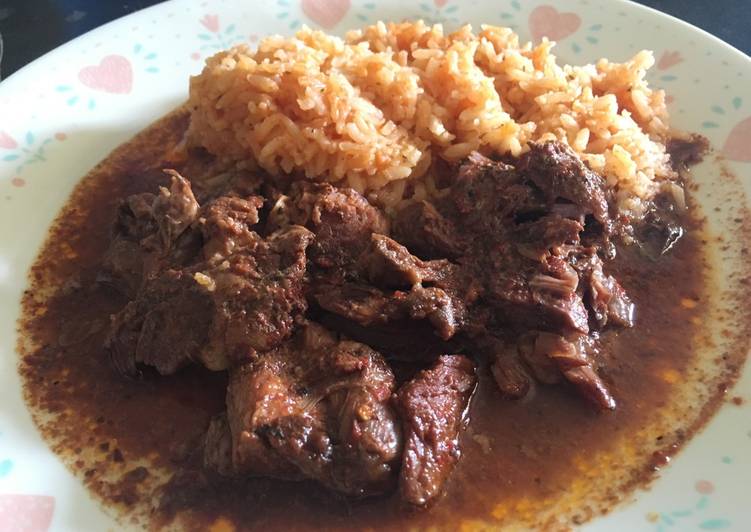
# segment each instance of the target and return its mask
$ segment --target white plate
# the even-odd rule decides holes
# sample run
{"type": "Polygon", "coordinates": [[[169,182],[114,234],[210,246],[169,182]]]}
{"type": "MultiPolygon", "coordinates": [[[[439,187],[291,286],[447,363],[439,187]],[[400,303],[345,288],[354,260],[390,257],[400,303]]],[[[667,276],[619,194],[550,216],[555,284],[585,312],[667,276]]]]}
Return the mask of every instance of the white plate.
{"type": "MultiPolygon", "coordinates": [[[[26,274],[49,225],[78,179],[120,143],[186,98],[188,75],[199,72],[204,58],[225,47],[271,33],[289,33],[304,24],[338,33],[380,19],[422,18],[452,27],[462,22],[510,25],[526,40],[545,32],[559,43],[556,52],[563,62],[584,63],[605,56],[621,62],[641,48],[653,49],[658,60],[650,82],[667,90],[674,127],[706,135],[742,181],[747,196],[751,191],[751,59],[701,30],[652,10],[620,0],[555,0],[555,8],[542,0],[370,0],[250,0],[189,0],[168,2],[131,15],[94,30],[57,49],[0,83],[0,530],[102,530],[116,526],[40,439],[24,404],[16,370],[15,325],[26,274]]],[[[585,526],[590,530],[749,530],[751,513],[747,482],[751,475],[751,406],[726,406],[680,454],[649,491],[639,493],[635,501],[585,526]]],[[[748,368],[732,394],[751,399],[751,373],[748,368]]],[[[717,178],[716,169],[704,168],[696,174],[706,184],[717,178]]],[[[711,227],[722,228],[722,217],[707,207],[711,227]]],[[[739,188],[735,208],[749,204],[739,188]]],[[[738,257],[721,257],[730,263],[738,257]]],[[[701,198],[706,208],[712,201],[701,198]]]]}

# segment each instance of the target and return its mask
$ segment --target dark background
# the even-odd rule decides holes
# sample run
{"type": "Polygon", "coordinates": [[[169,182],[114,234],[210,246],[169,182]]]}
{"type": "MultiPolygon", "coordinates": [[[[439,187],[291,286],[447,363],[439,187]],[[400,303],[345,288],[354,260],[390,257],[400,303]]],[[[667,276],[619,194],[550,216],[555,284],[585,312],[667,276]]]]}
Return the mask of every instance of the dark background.
{"type": "MultiPolygon", "coordinates": [[[[159,3],[162,0],[133,0],[125,2],[117,0],[0,0],[0,31],[4,44],[0,66],[0,80],[52,49],[95,27],[137,10],[159,3]]],[[[653,7],[691,23],[719,37],[747,54],[751,54],[751,0],[639,0],[639,3],[653,7]]]]}

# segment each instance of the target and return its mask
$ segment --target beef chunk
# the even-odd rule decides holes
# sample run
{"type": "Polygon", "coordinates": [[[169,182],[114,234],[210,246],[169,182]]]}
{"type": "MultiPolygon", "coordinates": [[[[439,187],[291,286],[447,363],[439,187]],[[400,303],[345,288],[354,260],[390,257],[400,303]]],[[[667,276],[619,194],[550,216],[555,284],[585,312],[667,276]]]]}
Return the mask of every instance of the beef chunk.
{"type": "Polygon", "coordinates": [[[529,336],[527,340],[520,343],[520,352],[535,376],[540,382],[555,383],[560,380],[556,373],[556,368],[564,378],[574,385],[580,394],[601,410],[611,410],[615,408],[615,402],[604,383],[596,371],[592,360],[588,353],[591,348],[589,340],[583,336],[576,336],[571,339],[567,339],[552,333],[541,332],[529,336]]]}
{"type": "Polygon", "coordinates": [[[156,224],[162,247],[167,250],[187,228],[193,223],[198,213],[199,206],[193,194],[189,181],[173,170],[165,171],[171,175],[171,184],[169,189],[161,187],[159,192],[152,205],[152,216],[156,224]]]}
{"type": "Polygon", "coordinates": [[[500,162],[493,161],[477,153],[473,153],[459,167],[456,180],[447,199],[442,206],[448,217],[454,221],[466,238],[472,242],[472,250],[467,250],[467,255],[473,255],[478,246],[477,239],[491,237],[491,241],[503,237],[514,220],[526,218],[544,212],[545,206],[544,198],[534,189],[527,185],[513,166],[500,162]]]}
{"type": "Polygon", "coordinates": [[[595,255],[590,255],[584,260],[580,260],[577,265],[582,272],[582,278],[585,283],[585,294],[594,319],[601,329],[609,323],[625,327],[632,327],[634,323],[634,305],[622,287],[614,277],[603,272],[601,260],[595,255]]]}
{"type": "Polygon", "coordinates": [[[314,300],[324,309],[352,320],[362,325],[381,324],[405,319],[428,320],[442,339],[449,339],[461,328],[466,312],[464,283],[459,275],[458,267],[446,260],[424,261],[410,254],[405,247],[388,237],[373,233],[370,238],[370,246],[363,251],[348,275],[361,281],[336,284],[338,276],[327,276],[316,282],[311,294],[314,300]],[[371,283],[383,288],[377,288],[367,283],[371,283]]]}
{"type": "Polygon", "coordinates": [[[291,223],[306,226],[317,236],[309,252],[310,258],[315,265],[324,269],[339,269],[345,274],[368,245],[372,233],[388,234],[389,224],[384,214],[353,189],[345,188],[339,189],[327,184],[297,183],[292,187],[291,196],[280,198],[272,211],[271,224],[272,228],[291,223]]]}
{"type": "Polygon", "coordinates": [[[458,259],[482,285],[481,301],[495,309],[494,322],[499,327],[510,326],[522,331],[531,328],[588,332],[587,313],[580,295],[575,291],[579,283],[575,274],[558,258],[567,258],[570,247],[579,245],[579,234],[583,229],[581,223],[550,212],[545,200],[536,188],[527,183],[524,176],[507,164],[493,161],[474,153],[459,169],[457,181],[453,187],[450,202],[444,209],[455,221],[469,247],[467,259],[458,259]]]}
{"type": "Polygon", "coordinates": [[[130,196],[119,206],[113,228],[110,246],[104,257],[101,279],[110,282],[123,293],[132,297],[137,292],[143,281],[165,267],[184,264],[197,253],[199,245],[189,228],[197,216],[199,206],[192,192],[190,183],[176,172],[170,170],[171,180],[170,188],[160,188],[159,194],[144,193],[130,196]]]}
{"type": "Polygon", "coordinates": [[[520,399],[526,396],[529,392],[531,385],[530,380],[523,367],[515,356],[505,352],[498,352],[491,366],[491,372],[498,389],[504,397],[511,399],[520,399]]]}
{"type": "Polygon", "coordinates": [[[553,276],[536,274],[530,281],[521,275],[498,273],[496,277],[487,279],[487,302],[497,311],[493,318],[499,326],[511,327],[518,331],[536,328],[553,331],[588,332],[588,313],[579,295],[572,291],[563,292],[562,285],[565,281],[554,282],[553,276]]]}
{"type": "Polygon", "coordinates": [[[292,226],[285,230],[274,234],[265,240],[258,239],[252,248],[235,253],[216,266],[196,272],[197,277],[211,293],[215,311],[212,323],[210,341],[204,349],[206,359],[219,360],[226,356],[231,361],[241,360],[255,351],[262,352],[273,348],[292,334],[296,319],[302,316],[307,308],[304,292],[304,280],[306,268],[306,249],[313,240],[313,235],[304,227],[292,226]]]}
{"type": "Polygon", "coordinates": [[[362,271],[364,277],[377,286],[399,288],[406,288],[426,282],[439,284],[443,281],[447,281],[458,273],[456,266],[446,260],[423,261],[410,253],[408,249],[385,235],[373,234],[370,239],[370,245],[361,255],[358,260],[358,270],[362,271]]]}
{"type": "Polygon", "coordinates": [[[394,386],[393,374],[381,356],[365,345],[336,338],[320,326],[309,322],[290,342],[257,357],[232,372],[227,394],[228,424],[231,450],[229,454],[222,418],[215,420],[206,437],[205,461],[221,472],[230,472],[235,475],[262,475],[290,479],[314,479],[333,489],[350,495],[363,496],[381,493],[393,485],[401,447],[400,429],[389,402],[394,386]]]}
{"type": "Polygon", "coordinates": [[[251,196],[244,198],[229,196],[221,196],[212,201],[202,208],[198,224],[202,232],[204,244],[203,255],[206,260],[218,260],[230,256],[236,248],[250,246],[257,237],[252,228],[259,220],[258,210],[263,206],[263,198],[256,196],[251,196]]]}
{"type": "Polygon", "coordinates": [[[551,255],[556,256],[566,255],[568,246],[577,246],[580,241],[580,235],[585,227],[579,222],[556,214],[552,214],[527,223],[522,223],[514,227],[512,235],[516,253],[523,257],[534,261],[541,262],[551,255]]]}
{"type": "Polygon", "coordinates": [[[324,309],[366,326],[408,319],[422,320],[427,319],[434,328],[437,335],[445,340],[450,339],[458,330],[465,319],[466,308],[442,288],[416,286],[408,292],[400,291],[384,291],[367,285],[352,283],[345,283],[341,285],[317,284],[312,294],[313,299],[324,309]]]}
{"type": "Polygon", "coordinates": [[[431,368],[420,372],[399,390],[397,397],[398,408],[403,422],[404,450],[399,481],[401,493],[404,500],[414,505],[423,506],[434,500],[441,492],[460,456],[459,435],[467,420],[469,402],[476,386],[475,366],[469,359],[461,355],[441,356],[431,368]]]}
{"type": "Polygon", "coordinates": [[[128,374],[137,373],[137,364],[153,366],[162,374],[173,373],[189,362],[196,361],[213,370],[221,370],[257,351],[270,350],[291,335],[295,322],[307,309],[303,286],[306,264],[305,251],[312,238],[310,231],[298,226],[291,227],[264,240],[254,233],[251,247],[235,249],[234,253],[219,263],[203,262],[182,270],[169,270],[162,275],[146,282],[136,298],[114,317],[108,343],[109,350],[117,368],[128,374]]]}
{"type": "Polygon", "coordinates": [[[137,366],[141,364],[152,366],[162,374],[171,374],[193,361],[198,360],[204,345],[208,340],[212,311],[211,297],[195,281],[192,276],[181,271],[167,270],[159,276],[148,281],[139,293],[139,297],[114,316],[106,346],[115,367],[122,373],[133,375],[138,372],[137,366]]]}
{"type": "Polygon", "coordinates": [[[513,342],[510,343],[493,336],[486,334],[475,339],[476,347],[482,351],[491,364],[491,372],[498,389],[505,398],[512,399],[521,399],[529,393],[531,386],[530,378],[519,360],[516,347],[513,342]]]}
{"type": "Polygon", "coordinates": [[[519,171],[541,189],[550,205],[559,200],[565,200],[581,208],[585,214],[590,214],[606,228],[610,228],[610,220],[604,182],[603,178],[588,168],[569,146],[559,142],[546,142],[539,144],[530,144],[530,151],[521,158],[518,167],[519,171]]]}
{"type": "Polygon", "coordinates": [[[393,228],[396,239],[422,258],[430,259],[439,258],[457,258],[463,254],[465,244],[460,237],[454,223],[448,218],[444,216],[430,203],[426,201],[416,201],[408,204],[397,213],[393,228]]]}
{"type": "Polygon", "coordinates": [[[393,304],[392,300],[386,292],[366,284],[346,283],[340,285],[317,283],[311,290],[312,299],[323,309],[353,321],[364,326],[369,326],[373,324],[382,324],[402,317],[403,313],[393,304]]]}
{"type": "Polygon", "coordinates": [[[550,333],[530,332],[523,335],[518,339],[517,346],[519,356],[526,366],[529,372],[534,378],[538,382],[546,384],[556,384],[562,381],[562,375],[555,361],[549,356],[551,347],[555,347],[557,339],[562,338],[550,333]]]}

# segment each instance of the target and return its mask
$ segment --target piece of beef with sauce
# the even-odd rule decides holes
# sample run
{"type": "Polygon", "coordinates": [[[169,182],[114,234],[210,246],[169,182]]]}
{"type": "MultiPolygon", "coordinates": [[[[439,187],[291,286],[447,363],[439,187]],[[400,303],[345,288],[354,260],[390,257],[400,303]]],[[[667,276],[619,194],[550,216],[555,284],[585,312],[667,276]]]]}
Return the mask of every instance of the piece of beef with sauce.
{"type": "Polygon", "coordinates": [[[389,222],[382,211],[368,202],[366,198],[351,188],[336,188],[332,185],[301,182],[292,185],[289,195],[280,196],[271,210],[267,224],[269,232],[289,224],[302,225],[311,230],[316,236],[315,242],[309,251],[310,259],[315,266],[326,271],[331,275],[347,275],[360,255],[369,244],[372,233],[389,234],[389,222]]]}
{"type": "Polygon", "coordinates": [[[635,306],[623,288],[614,276],[605,274],[603,268],[603,262],[593,248],[582,248],[577,253],[572,263],[575,270],[579,272],[584,298],[590,311],[590,315],[601,330],[608,324],[626,327],[633,327],[635,318],[635,306]]]}
{"type": "Polygon", "coordinates": [[[462,355],[445,355],[439,357],[431,367],[418,373],[412,380],[402,386],[397,393],[397,403],[403,426],[404,446],[399,482],[401,496],[406,502],[418,506],[427,506],[439,496],[461,455],[459,436],[468,421],[469,404],[476,387],[475,365],[470,359],[462,355]]]}
{"type": "MultiPolygon", "coordinates": [[[[528,372],[516,352],[513,337],[529,331],[541,331],[562,338],[576,338],[607,326],[631,326],[633,322],[633,305],[616,279],[604,272],[604,264],[597,251],[609,257],[608,240],[613,227],[603,179],[589,169],[569,147],[554,142],[532,145],[530,151],[513,165],[473,154],[459,165],[450,192],[437,201],[435,212],[450,223],[454,237],[464,245],[464,255],[454,258],[464,274],[468,272],[480,285],[477,301],[470,304],[464,332],[489,354],[495,379],[504,396],[518,398],[527,394],[533,381],[559,382],[567,375],[581,384],[578,388],[585,397],[598,397],[596,402],[605,408],[610,404],[602,383],[589,369],[593,364],[581,362],[577,369],[560,367],[551,357],[546,357],[549,373],[528,372]],[[486,340],[496,334],[511,335],[510,348],[486,340]],[[586,233],[589,239],[586,246],[581,239],[586,233]]],[[[427,231],[416,222],[436,218],[409,214],[404,216],[414,223],[397,225],[399,233],[412,232],[405,239],[419,241],[427,231]]],[[[561,343],[555,353],[567,353],[568,346],[561,343]]],[[[426,209],[412,206],[418,213],[426,209]]]]}
{"type": "Polygon", "coordinates": [[[432,203],[423,200],[411,202],[397,211],[393,226],[394,238],[422,259],[457,258],[464,254],[466,244],[459,235],[454,223],[448,218],[442,215],[432,203]]]}
{"type": "Polygon", "coordinates": [[[490,370],[497,387],[503,397],[509,399],[522,399],[531,391],[534,382],[529,373],[521,362],[515,341],[511,339],[497,337],[486,332],[474,337],[474,349],[478,352],[484,354],[490,365],[490,370]]]}
{"type": "Polygon", "coordinates": [[[291,335],[297,322],[303,317],[308,305],[305,296],[306,250],[313,240],[313,234],[301,226],[292,226],[265,239],[258,239],[252,247],[235,252],[222,262],[207,269],[196,268],[194,276],[212,296],[214,312],[209,340],[203,351],[203,359],[214,362],[209,369],[219,369],[240,361],[249,355],[274,348],[291,335]]]}
{"type": "Polygon", "coordinates": [[[262,201],[258,198],[220,197],[201,209],[195,224],[204,244],[196,262],[182,269],[170,269],[161,275],[147,279],[132,302],[114,317],[107,343],[107,347],[116,367],[127,374],[137,374],[139,365],[153,366],[162,374],[173,373],[188,363],[199,362],[213,370],[221,370],[257,351],[270,350],[291,335],[296,321],[301,318],[307,308],[304,290],[306,267],[306,250],[313,239],[312,233],[301,226],[291,226],[264,239],[250,228],[258,222],[257,208],[262,201]],[[151,332],[157,322],[163,325],[158,334],[151,332]],[[201,342],[192,341],[198,330],[202,331],[201,342]],[[163,345],[162,338],[173,338],[169,345],[163,345]],[[178,319],[185,315],[192,319],[178,319]]]}
{"type": "Polygon", "coordinates": [[[253,228],[259,221],[259,211],[264,203],[263,198],[258,196],[239,197],[233,196],[221,196],[209,202],[202,208],[196,224],[200,230],[203,238],[202,254],[205,261],[219,261],[229,256],[238,248],[251,246],[258,237],[253,228]]]}
{"type": "Polygon", "coordinates": [[[200,247],[200,237],[189,229],[198,216],[199,206],[193,194],[190,182],[174,171],[166,171],[172,176],[169,188],[161,187],[157,195],[148,192],[130,196],[120,204],[117,211],[109,248],[105,253],[100,280],[111,284],[125,295],[133,297],[146,279],[156,274],[164,268],[184,265],[194,257],[200,247]]]}
{"type": "Polygon", "coordinates": [[[548,332],[534,331],[521,336],[518,343],[518,351],[523,361],[537,381],[548,384],[556,384],[563,378],[573,384],[580,394],[601,410],[614,410],[616,403],[596,369],[591,353],[594,349],[591,339],[583,335],[575,335],[568,338],[548,332]]]}
{"type": "Polygon", "coordinates": [[[343,275],[325,273],[314,280],[310,295],[322,308],[362,325],[381,324],[405,319],[426,320],[432,324],[437,335],[444,340],[450,340],[463,325],[466,315],[466,304],[475,298],[461,274],[458,266],[446,260],[424,261],[414,256],[403,246],[385,235],[371,233],[368,244],[352,264],[348,273],[343,275]],[[340,281],[344,277],[353,281],[340,281]]]}
{"type": "Polygon", "coordinates": [[[511,166],[473,155],[460,166],[448,205],[443,205],[447,215],[452,218],[471,247],[466,258],[458,260],[483,283],[482,302],[497,310],[495,318],[499,326],[509,326],[522,330],[533,328],[588,332],[588,316],[580,295],[576,291],[578,284],[575,273],[558,259],[562,257],[565,263],[569,249],[579,245],[579,233],[584,229],[580,223],[551,212],[542,193],[511,166]]]}
{"type": "Polygon", "coordinates": [[[256,356],[249,362],[232,370],[227,395],[227,415],[218,417],[212,424],[206,439],[205,462],[210,468],[231,476],[260,475],[294,480],[313,479],[336,491],[359,497],[384,493],[395,485],[402,444],[400,427],[390,402],[395,386],[393,373],[381,355],[364,344],[335,338],[329,331],[314,323],[309,323],[298,331],[294,338],[273,350],[256,356]]]}
{"type": "Polygon", "coordinates": [[[542,143],[530,143],[530,150],[520,158],[517,167],[518,171],[535,184],[543,193],[550,209],[562,200],[578,207],[584,215],[590,214],[609,232],[611,225],[605,185],[602,177],[588,168],[569,146],[560,142],[546,142],[542,143]]]}
{"type": "Polygon", "coordinates": [[[323,309],[364,326],[381,325],[406,319],[417,320],[428,320],[438,337],[447,340],[453,337],[465,319],[463,306],[455,306],[456,300],[441,288],[417,286],[408,291],[385,291],[366,284],[354,283],[332,284],[316,283],[310,293],[310,297],[323,309]]]}
{"type": "Polygon", "coordinates": [[[403,246],[387,236],[389,223],[382,211],[369,203],[362,195],[351,189],[337,189],[328,184],[294,183],[288,195],[278,195],[269,215],[267,230],[272,230],[293,223],[307,226],[315,235],[315,240],[308,253],[312,267],[309,297],[324,309],[352,320],[361,325],[380,324],[407,318],[419,320],[426,319],[435,326],[438,335],[445,339],[452,337],[460,327],[465,314],[464,296],[458,293],[460,283],[456,266],[446,261],[424,261],[414,256],[403,246]]]}
{"type": "Polygon", "coordinates": [[[403,246],[387,236],[373,233],[370,237],[369,246],[363,250],[352,269],[351,276],[358,281],[336,284],[321,282],[315,283],[311,293],[316,302],[324,309],[363,325],[380,324],[406,319],[427,320],[441,339],[448,340],[462,327],[466,314],[467,301],[471,298],[464,288],[466,283],[462,280],[458,266],[446,260],[424,261],[414,256],[403,246]]]}
{"type": "Polygon", "coordinates": [[[127,375],[139,374],[139,365],[153,366],[160,374],[172,374],[189,363],[200,360],[202,351],[209,337],[209,329],[212,321],[211,296],[193,278],[191,274],[178,270],[168,269],[145,283],[135,300],[130,302],[113,317],[106,345],[111,360],[118,371],[127,375]]]}
{"type": "Polygon", "coordinates": [[[458,266],[444,259],[424,261],[415,256],[403,245],[389,237],[381,234],[373,233],[370,237],[368,246],[359,256],[355,269],[360,275],[375,286],[383,288],[396,288],[408,289],[416,285],[429,284],[445,288],[458,283],[458,266]]]}

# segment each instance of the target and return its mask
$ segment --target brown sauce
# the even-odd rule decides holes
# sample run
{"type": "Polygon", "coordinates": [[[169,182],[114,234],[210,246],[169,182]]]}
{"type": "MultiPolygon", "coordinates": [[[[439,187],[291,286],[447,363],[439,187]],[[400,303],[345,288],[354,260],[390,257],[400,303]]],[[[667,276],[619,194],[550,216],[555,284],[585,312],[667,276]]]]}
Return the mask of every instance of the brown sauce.
{"type": "MultiPolygon", "coordinates": [[[[644,257],[635,249],[620,249],[619,270],[610,267],[637,305],[636,328],[604,332],[603,341],[609,355],[603,369],[619,408],[611,413],[599,413],[564,386],[540,386],[532,396],[520,402],[502,400],[486,369],[481,367],[479,388],[471,408],[472,423],[462,438],[463,455],[442,498],[428,510],[408,510],[395,496],[355,501],[345,499],[308,482],[294,483],[263,479],[228,481],[202,474],[192,453],[211,416],[224,408],[225,375],[193,367],[169,378],[148,373],[140,380],[128,380],[115,372],[101,348],[110,316],[125,303],[121,298],[95,280],[117,201],[128,194],[152,190],[166,181],[160,170],[163,148],[179,141],[186,117],[177,114],[156,129],[152,129],[91,174],[74,192],[74,201],[63,211],[31,272],[31,289],[25,293],[21,371],[27,399],[44,436],[94,493],[121,514],[158,527],[176,517],[182,526],[193,529],[292,530],[433,527],[451,529],[483,523],[560,526],[583,521],[607,509],[625,490],[647,482],[701,423],[696,413],[687,413],[676,405],[679,384],[692,379],[705,316],[707,260],[703,252],[701,222],[686,218],[687,235],[670,253],[657,262],[644,257]],[[163,473],[176,475],[165,486],[163,473]]],[[[739,370],[738,359],[727,361],[726,383],[739,370]]],[[[701,405],[711,404],[717,393],[701,398],[701,405]]]]}

